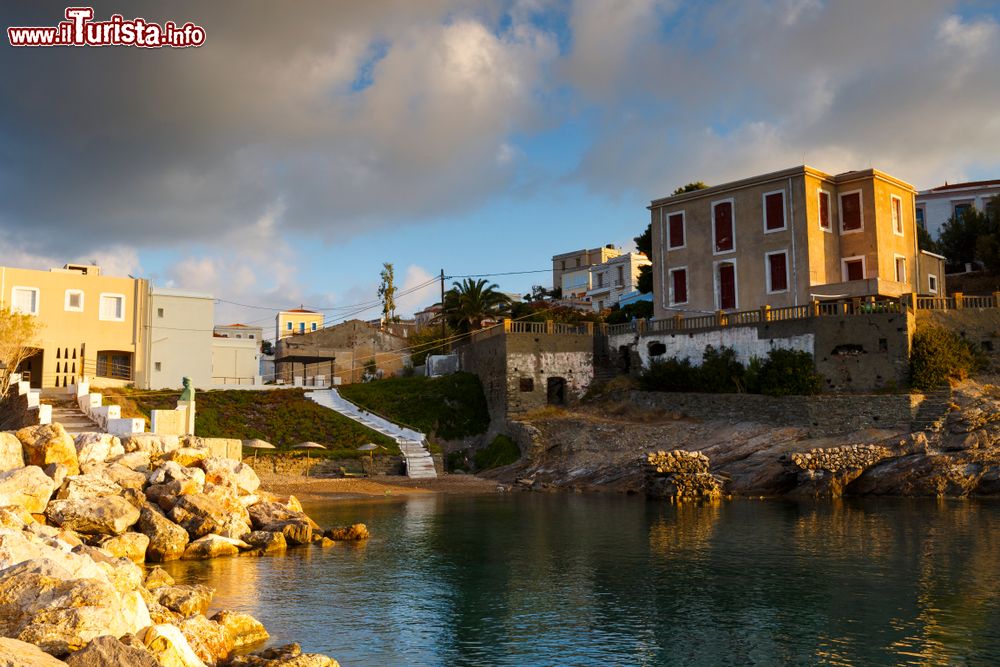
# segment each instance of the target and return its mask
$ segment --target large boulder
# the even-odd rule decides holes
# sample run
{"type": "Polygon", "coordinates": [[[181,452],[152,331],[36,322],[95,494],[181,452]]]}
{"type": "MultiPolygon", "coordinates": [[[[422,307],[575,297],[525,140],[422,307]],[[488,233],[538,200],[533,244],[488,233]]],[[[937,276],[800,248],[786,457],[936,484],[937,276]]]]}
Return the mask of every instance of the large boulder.
{"type": "Polygon", "coordinates": [[[180,496],[169,514],[174,521],[186,529],[193,538],[213,533],[236,538],[241,538],[250,532],[249,523],[249,515],[232,490],[214,486],[204,492],[180,496]]]}
{"type": "Polygon", "coordinates": [[[173,586],[175,582],[172,576],[163,569],[159,567],[152,567],[149,571],[145,579],[144,584],[145,588],[150,591],[163,586],[173,586]]]}
{"type": "Polygon", "coordinates": [[[325,532],[325,537],[337,541],[357,541],[369,539],[370,535],[366,525],[362,523],[358,523],[347,526],[332,528],[325,532]]]}
{"type": "Polygon", "coordinates": [[[161,667],[206,667],[205,663],[195,654],[187,640],[178,628],[172,625],[159,624],[151,626],[142,632],[139,637],[150,653],[154,655],[161,667]]]}
{"type": "Polygon", "coordinates": [[[285,645],[268,648],[254,654],[237,656],[228,663],[230,667],[339,667],[339,663],[331,658],[320,654],[312,654],[302,653],[299,643],[285,645]]]}
{"type": "Polygon", "coordinates": [[[141,512],[124,498],[106,496],[97,498],[82,498],[70,500],[55,500],[50,502],[45,512],[47,518],[58,525],[85,534],[121,534],[138,521],[141,512]]]}
{"type": "MultiPolygon", "coordinates": [[[[0,637],[0,667],[64,667],[65,663],[44,652],[37,646],[13,638],[0,637]]],[[[155,663],[148,667],[156,667],[155,663]]]]}
{"type": "Polygon", "coordinates": [[[118,436],[105,433],[81,433],[75,437],[75,446],[79,465],[82,471],[88,472],[90,467],[103,464],[110,459],[126,454],[118,436]]]}
{"type": "Polygon", "coordinates": [[[22,507],[32,514],[38,514],[43,513],[55,488],[55,482],[39,467],[33,465],[5,472],[0,473],[0,506],[15,505],[22,507]]]}
{"type": "Polygon", "coordinates": [[[146,553],[147,560],[158,562],[179,559],[183,553],[189,541],[189,536],[186,530],[169,520],[158,507],[146,503],[140,511],[140,515],[137,527],[139,531],[150,538],[146,553]]]}
{"type": "Polygon", "coordinates": [[[124,454],[110,459],[108,463],[121,465],[134,471],[148,472],[151,464],[151,455],[147,452],[136,451],[124,454]]]}
{"type": "Polygon", "coordinates": [[[24,467],[25,463],[22,445],[14,433],[8,432],[0,432],[0,473],[19,468],[24,467]]]}
{"type": "Polygon", "coordinates": [[[243,541],[214,534],[209,534],[190,542],[181,558],[188,560],[194,560],[209,559],[224,556],[233,556],[238,554],[241,549],[247,549],[251,546],[243,541]]]}
{"type": "Polygon", "coordinates": [[[203,585],[196,584],[194,585],[175,585],[158,587],[150,592],[158,603],[170,610],[186,617],[195,614],[205,614],[214,595],[214,589],[203,585]]]}
{"type": "Polygon", "coordinates": [[[148,454],[154,458],[160,457],[165,453],[177,449],[180,445],[178,436],[172,435],[162,435],[146,433],[140,434],[133,434],[125,438],[122,443],[126,453],[137,452],[142,452],[148,454]]]}
{"type": "Polygon", "coordinates": [[[189,447],[180,447],[164,454],[162,458],[166,461],[173,461],[184,467],[190,467],[199,463],[205,459],[208,454],[208,450],[189,447]]]}
{"type": "Polygon", "coordinates": [[[14,566],[26,561],[44,559],[52,562],[68,573],[70,578],[88,578],[109,581],[107,571],[101,567],[92,559],[79,553],[70,552],[71,546],[60,539],[56,529],[56,534],[49,537],[36,536],[31,533],[0,528],[0,570],[14,566]]]}
{"type": "Polygon", "coordinates": [[[290,520],[269,524],[261,528],[266,532],[278,532],[283,535],[287,543],[296,544],[308,544],[312,541],[313,531],[312,525],[308,522],[303,520],[290,520]]]}
{"type": "Polygon", "coordinates": [[[67,500],[92,499],[111,496],[120,496],[123,490],[121,486],[107,476],[94,474],[84,474],[66,477],[55,498],[61,500],[67,500]]]}
{"type": "Polygon", "coordinates": [[[287,505],[276,501],[262,500],[247,508],[255,530],[259,530],[270,524],[278,524],[290,521],[304,521],[311,525],[314,530],[320,528],[300,509],[290,509],[287,505]]]}
{"type": "Polygon", "coordinates": [[[180,630],[197,656],[208,665],[214,665],[227,658],[234,647],[233,639],[224,627],[200,614],[187,617],[176,625],[180,630]]]}
{"type": "Polygon", "coordinates": [[[4,528],[19,531],[34,523],[34,519],[29,511],[20,505],[8,505],[6,506],[0,506],[0,528],[4,528]]]}
{"type": "Polygon", "coordinates": [[[244,540],[253,547],[260,549],[266,552],[273,551],[280,551],[286,549],[287,543],[283,533],[279,531],[252,531],[244,540]]]}
{"type": "Polygon", "coordinates": [[[260,479],[251,467],[241,462],[229,459],[217,457],[207,457],[199,463],[206,473],[206,482],[221,486],[227,486],[235,488],[240,496],[254,494],[260,486],[260,479]]]}
{"type": "Polygon", "coordinates": [[[203,488],[205,483],[205,474],[203,470],[199,468],[188,468],[181,465],[175,461],[166,461],[158,466],[149,473],[148,478],[148,484],[162,484],[177,480],[194,480],[199,486],[203,488]]]}
{"type": "Polygon", "coordinates": [[[101,540],[98,544],[100,548],[117,558],[126,558],[136,563],[144,563],[146,552],[151,540],[147,535],[136,532],[126,532],[124,533],[101,540]]]}
{"type": "Polygon", "coordinates": [[[234,648],[241,648],[269,640],[269,635],[263,624],[249,614],[224,610],[214,615],[211,619],[225,628],[232,640],[234,648]]]}
{"type": "Polygon", "coordinates": [[[22,445],[26,463],[44,468],[51,463],[61,463],[67,466],[70,475],[77,475],[80,471],[75,444],[72,438],[65,430],[61,424],[55,424],[32,426],[23,428],[15,433],[22,445]]]}
{"type": "Polygon", "coordinates": [[[68,571],[49,560],[42,559],[24,562],[0,572],[0,635],[17,638],[36,645],[56,657],[81,648],[94,638],[108,634],[118,636],[136,632],[150,624],[151,620],[141,597],[135,592],[129,605],[125,605],[117,590],[108,582],[97,579],[73,579],[68,571]]]}
{"type": "Polygon", "coordinates": [[[84,648],[69,655],[65,660],[65,664],[76,667],[159,667],[159,663],[151,653],[145,649],[127,645],[117,638],[110,635],[105,635],[94,639],[84,648]]]}

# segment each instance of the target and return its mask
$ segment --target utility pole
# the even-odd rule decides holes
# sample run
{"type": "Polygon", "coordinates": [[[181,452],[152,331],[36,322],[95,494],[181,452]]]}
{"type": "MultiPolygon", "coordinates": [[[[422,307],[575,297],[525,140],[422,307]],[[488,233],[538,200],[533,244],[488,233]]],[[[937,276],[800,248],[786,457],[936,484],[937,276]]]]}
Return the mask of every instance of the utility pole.
{"type": "Polygon", "coordinates": [[[444,272],[442,267],[440,274],[440,279],[441,311],[439,315],[441,319],[441,344],[442,352],[445,352],[444,341],[446,337],[445,328],[446,324],[445,319],[444,303],[445,299],[444,272]]]}

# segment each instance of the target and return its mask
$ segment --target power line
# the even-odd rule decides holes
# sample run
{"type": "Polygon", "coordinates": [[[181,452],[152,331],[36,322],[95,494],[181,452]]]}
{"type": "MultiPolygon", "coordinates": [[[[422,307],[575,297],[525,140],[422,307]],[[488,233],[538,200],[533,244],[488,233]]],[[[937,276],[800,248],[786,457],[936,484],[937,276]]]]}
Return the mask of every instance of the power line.
{"type": "Polygon", "coordinates": [[[448,279],[459,278],[469,278],[490,277],[501,276],[520,275],[542,273],[551,273],[553,269],[549,268],[550,269],[503,272],[474,274],[452,275],[448,275],[444,277],[448,279]]]}

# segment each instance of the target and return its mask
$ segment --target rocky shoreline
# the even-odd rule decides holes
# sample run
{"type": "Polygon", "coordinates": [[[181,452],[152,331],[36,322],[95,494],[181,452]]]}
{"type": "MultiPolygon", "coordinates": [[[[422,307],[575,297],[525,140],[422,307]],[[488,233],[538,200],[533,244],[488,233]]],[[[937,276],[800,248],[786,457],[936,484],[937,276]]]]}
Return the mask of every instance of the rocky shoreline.
{"type": "Polygon", "coordinates": [[[328,656],[302,653],[297,643],[248,653],[270,637],[262,624],[249,615],[226,610],[206,617],[214,592],[209,586],[179,584],[154,563],[171,560],[260,555],[290,548],[324,548],[343,540],[366,540],[369,532],[363,524],[324,530],[305,514],[295,496],[279,496],[263,491],[255,471],[243,462],[211,456],[200,438],[143,434],[122,438],[100,433],[86,433],[71,437],[58,423],[0,433],[0,666],[40,665],[197,667],[235,665],[253,667],[327,667],[338,664],[328,656]]]}
{"type": "Polygon", "coordinates": [[[524,489],[637,493],[677,500],[696,498],[743,497],[831,498],[849,496],[971,497],[1000,495],[1000,387],[986,382],[967,381],[955,387],[946,414],[923,430],[869,429],[815,437],[803,426],[782,427],[760,422],[693,419],[684,414],[662,414],[633,406],[603,405],[519,423],[524,458],[515,465],[489,473],[491,477],[524,489]]]}

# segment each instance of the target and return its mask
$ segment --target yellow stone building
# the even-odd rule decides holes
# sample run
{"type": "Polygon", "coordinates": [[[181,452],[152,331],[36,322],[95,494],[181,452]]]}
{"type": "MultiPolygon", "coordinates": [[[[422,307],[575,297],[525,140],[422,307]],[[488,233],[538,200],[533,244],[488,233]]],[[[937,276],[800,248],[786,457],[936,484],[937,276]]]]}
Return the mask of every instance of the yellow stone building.
{"type": "Polygon", "coordinates": [[[897,297],[907,293],[944,293],[944,258],[918,251],[915,217],[915,187],[876,168],[831,175],[807,166],[801,166],[652,201],[650,206],[653,234],[654,314],[656,318],[705,313],[800,305],[816,300],[865,296],[897,297]]]}

